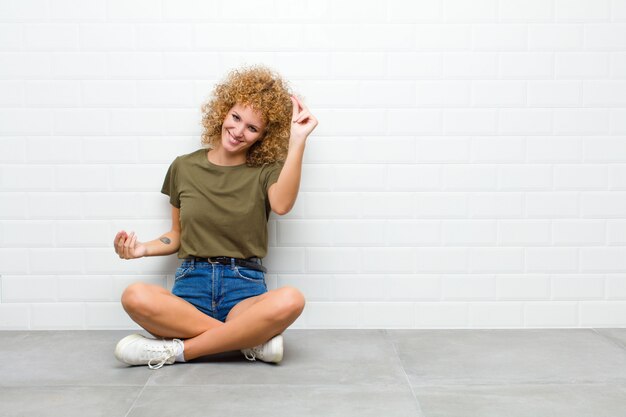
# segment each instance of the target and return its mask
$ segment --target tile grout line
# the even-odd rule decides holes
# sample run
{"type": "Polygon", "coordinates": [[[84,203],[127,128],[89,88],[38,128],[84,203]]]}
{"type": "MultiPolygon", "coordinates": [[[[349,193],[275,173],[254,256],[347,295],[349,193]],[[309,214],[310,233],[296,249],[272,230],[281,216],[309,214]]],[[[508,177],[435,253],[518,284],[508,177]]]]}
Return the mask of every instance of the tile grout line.
{"type": "Polygon", "coordinates": [[[153,375],[150,375],[146,381],[142,388],[124,416],[125,417],[127,417],[134,408],[137,402],[145,390],[150,380],[152,379],[153,375]]]}
{"type": "Polygon", "coordinates": [[[396,358],[405,377],[407,383],[415,401],[418,411],[420,417],[424,417],[425,416],[415,392],[401,359],[396,348],[396,346],[389,336],[388,330],[383,328],[383,332],[387,340],[393,348],[396,358]]]}
{"type": "Polygon", "coordinates": [[[618,347],[623,350],[626,350],[626,345],[623,344],[620,340],[613,337],[609,335],[604,334],[600,332],[595,328],[591,328],[592,331],[603,339],[608,341],[617,347],[618,347]]]}

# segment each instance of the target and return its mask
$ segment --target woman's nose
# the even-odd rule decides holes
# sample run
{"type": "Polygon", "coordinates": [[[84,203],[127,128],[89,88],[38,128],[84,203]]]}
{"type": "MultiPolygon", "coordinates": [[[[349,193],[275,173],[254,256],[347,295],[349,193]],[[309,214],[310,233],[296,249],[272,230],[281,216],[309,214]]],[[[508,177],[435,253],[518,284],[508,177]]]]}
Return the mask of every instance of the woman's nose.
{"type": "Polygon", "coordinates": [[[233,133],[237,136],[235,137],[239,137],[243,135],[244,126],[238,125],[234,127],[233,133]]]}

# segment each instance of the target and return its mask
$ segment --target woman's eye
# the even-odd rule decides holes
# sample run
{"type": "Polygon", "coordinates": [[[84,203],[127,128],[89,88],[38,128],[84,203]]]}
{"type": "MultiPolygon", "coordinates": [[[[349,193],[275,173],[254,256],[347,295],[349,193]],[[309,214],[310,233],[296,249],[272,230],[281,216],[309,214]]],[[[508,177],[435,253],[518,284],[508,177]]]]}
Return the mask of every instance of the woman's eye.
{"type": "MultiPolygon", "coordinates": [[[[240,119],[240,117],[238,115],[234,114],[232,114],[233,119],[237,121],[241,120],[240,119]]],[[[257,129],[251,126],[249,127],[250,131],[257,133],[257,129]]]]}

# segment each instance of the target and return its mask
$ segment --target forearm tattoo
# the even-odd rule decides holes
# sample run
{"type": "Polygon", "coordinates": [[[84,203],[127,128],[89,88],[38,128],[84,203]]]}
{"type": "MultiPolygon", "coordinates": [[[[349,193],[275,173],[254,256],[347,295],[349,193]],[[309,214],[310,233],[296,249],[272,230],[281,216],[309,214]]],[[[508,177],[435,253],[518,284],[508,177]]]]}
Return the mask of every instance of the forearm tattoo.
{"type": "Polygon", "coordinates": [[[159,240],[166,244],[170,244],[171,242],[171,240],[169,238],[165,237],[161,237],[159,240]]]}

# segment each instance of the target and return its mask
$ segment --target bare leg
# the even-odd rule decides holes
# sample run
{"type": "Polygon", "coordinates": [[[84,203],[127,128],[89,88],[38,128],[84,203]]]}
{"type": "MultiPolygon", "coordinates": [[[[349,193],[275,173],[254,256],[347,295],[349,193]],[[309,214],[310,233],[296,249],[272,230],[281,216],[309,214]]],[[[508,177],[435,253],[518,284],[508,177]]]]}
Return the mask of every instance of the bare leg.
{"type": "Polygon", "coordinates": [[[253,347],[266,342],[274,336],[281,333],[298,318],[304,307],[305,301],[303,295],[295,288],[285,287],[243,300],[232,309],[224,323],[210,317],[196,309],[193,305],[158,286],[140,283],[136,283],[127,288],[122,297],[122,305],[131,318],[147,331],[157,337],[187,339],[183,341],[185,347],[184,358],[188,360],[211,354],[253,347]]]}
{"type": "Polygon", "coordinates": [[[212,327],[197,336],[185,340],[185,359],[189,360],[211,354],[253,347],[266,342],[274,336],[281,333],[298,318],[304,307],[305,301],[303,296],[297,289],[290,287],[282,287],[282,288],[270,291],[261,295],[247,299],[236,305],[228,316],[226,323],[220,326],[212,327]]]}
{"type": "Polygon", "coordinates": [[[224,325],[223,323],[197,310],[193,305],[179,297],[175,296],[165,289],[159,286],[141,283],[137,283],[129,286],[122,295],[122,305],[131,318],[143,328],[158,338],[177,338],[184,339],[193,337],[201,334],[209,329],[224,325]]]}

